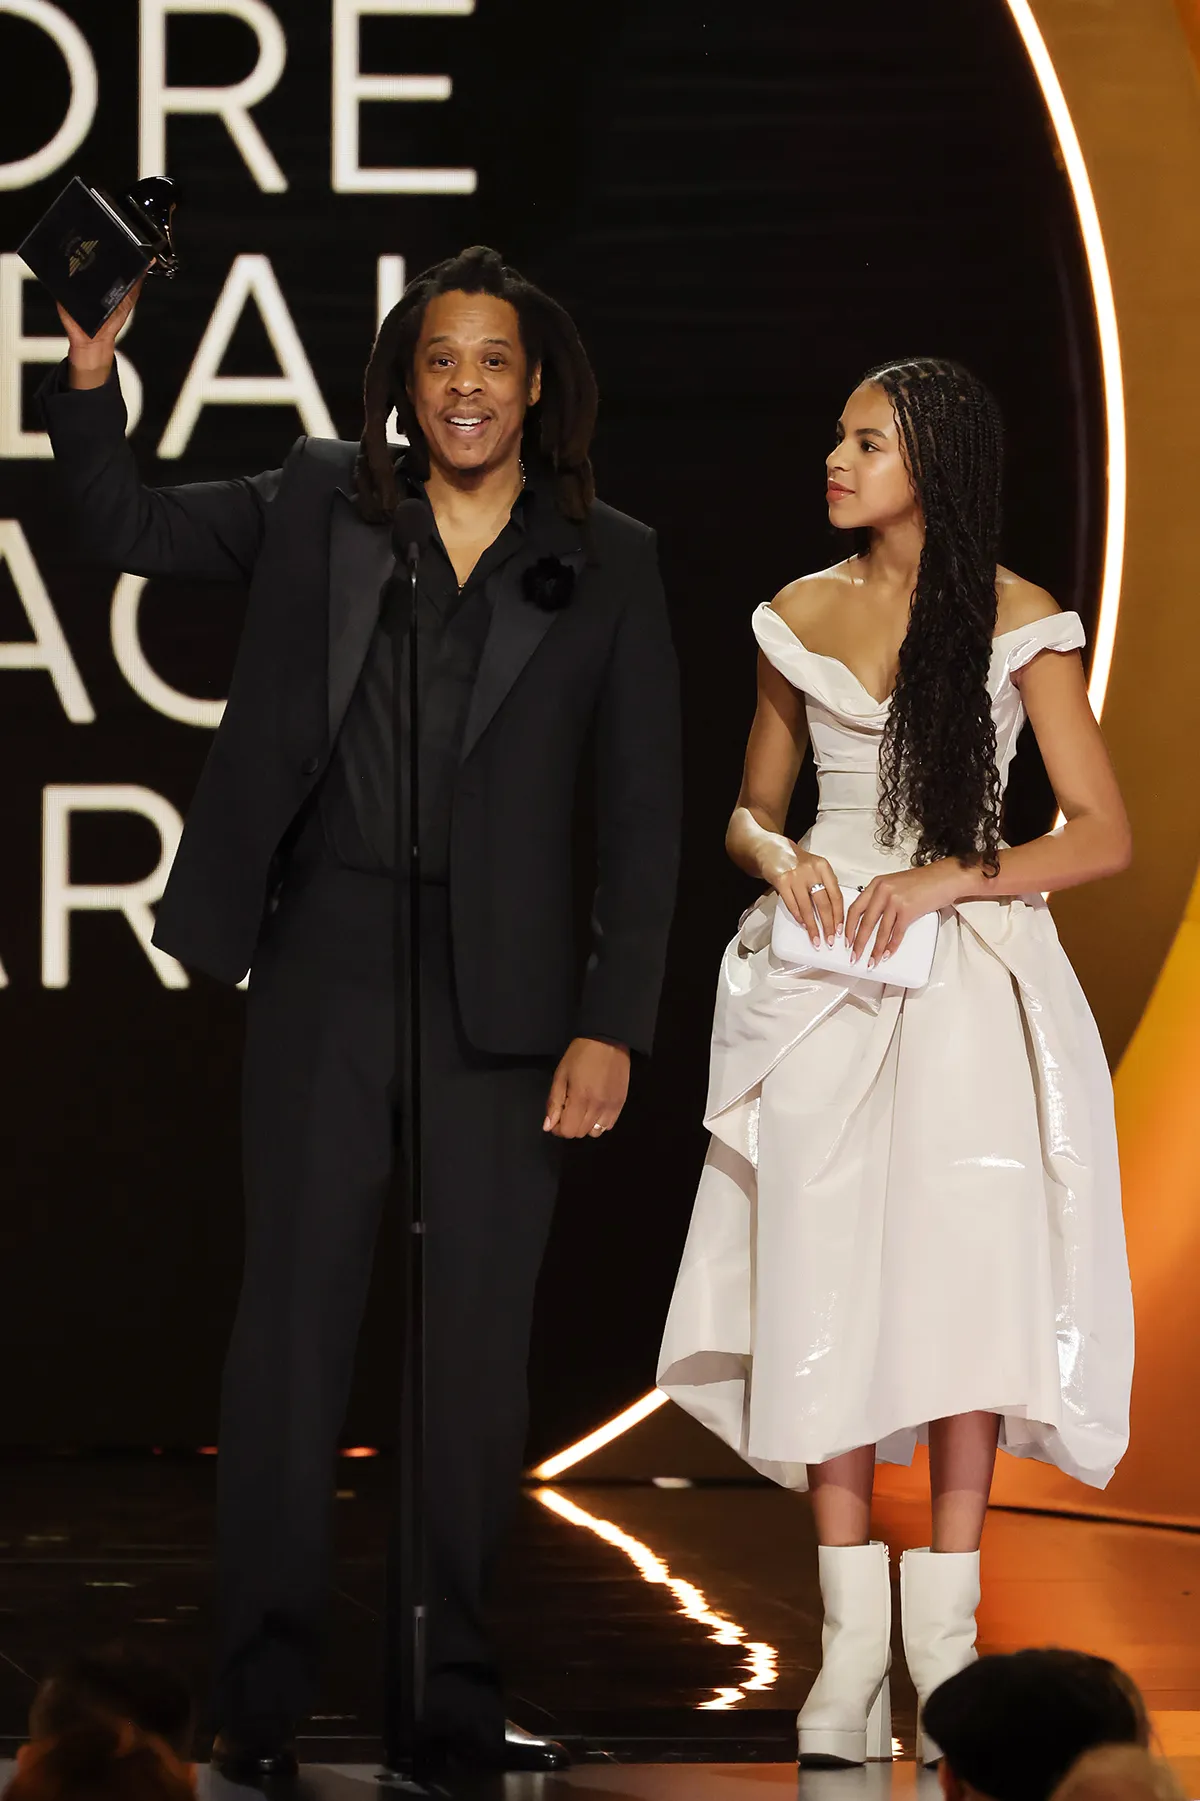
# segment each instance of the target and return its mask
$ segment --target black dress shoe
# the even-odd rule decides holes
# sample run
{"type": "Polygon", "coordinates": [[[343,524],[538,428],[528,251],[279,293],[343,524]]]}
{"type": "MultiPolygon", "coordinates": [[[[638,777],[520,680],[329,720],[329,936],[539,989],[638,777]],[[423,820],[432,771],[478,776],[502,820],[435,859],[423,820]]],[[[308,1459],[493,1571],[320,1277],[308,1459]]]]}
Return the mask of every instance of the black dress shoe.
{"type": "Polygon", "coordinates": [[[214,1742],[211,1755],[211,1767],[229,1781],[241,1785],[260,1786],[274,1782],[291,1782],[298,1776],[299,1766],[294,1746],[289,1743],[268,1747],[241,1743],[230,1735],[220,1734],[214,1742]]]}
{"type": "Polygon", "coordinates": [[[554,1771],[569,1768],[571,1759],[565,1747],[557,1741],[532,1734],[511,1721],[505,1721],[504,1769],[508,1771],[554,1771]]]}
{"type": "MultiPolygon", "coordinates": [[[[544,1772],[562,1770],[570,1767],[571,1759],[565,1747],[556,1741],[531,1734],[513,1722],[506,1720],[503,1745],[497,1749],[474,1742],[441,1737],[425,1740],[413,1761],[412,1775],[418,1783],[463,1773],[544,1772]]],[[[408,1772],[407,1760],[386,1752],[381,1776],[384,1781],[408,1772]]]]}

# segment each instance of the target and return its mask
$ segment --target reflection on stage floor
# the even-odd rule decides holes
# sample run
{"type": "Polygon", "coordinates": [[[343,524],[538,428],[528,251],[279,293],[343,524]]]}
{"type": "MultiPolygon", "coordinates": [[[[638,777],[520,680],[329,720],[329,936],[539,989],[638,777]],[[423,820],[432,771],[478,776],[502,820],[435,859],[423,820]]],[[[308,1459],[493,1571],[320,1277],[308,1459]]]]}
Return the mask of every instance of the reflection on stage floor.
{"type": "MultiPolygon", "coordinates": [[[[763,1785],[795,1784],[793,1718],[819,1660],[820,1614],[810,1513],[804,1500],[759,1482],[561,1482],[526,1487],[496,1598],[495,1619],[519,1723],[566,1739],[580,1761],[566,1777],[537,1778],[537,1801],[576,1801],[581,1788],[622,1801],[668,1801],[686,1782],[688,1801],[763,1801],[763,1785]]],[[[62,1654],[118,1636],[156,1648],[205,1691],[211,1614],[213,1459],[199,1455],[6,1456],[0,1462],[0,1749],[11,1754],[23,1733],[29,1700],[39,1676],[62,1654]]],[[[1200,1785],[1200,1534],[996,1510],[986,1526],[982,1649],[1055,1642],[1100,1651],[1126,1667],[1144,1690],[1165,1750],[1196,1794],[1200,1785]]],[[[386,1458],[363,1457],[339,1465],[339,1555],[330,1654],[322,1695],[301,1745],[315,1794],[331,1801],[373,1776],[381,1710],[378,1647],[390,1470],[386,1458]]],[[[799,1787],[808,1801],[863,1801],[919,1785],[911,1760],[915,1704],[903,1667],[897,1618],[892,1683],[896,1762],[857,1772],[804,1772],[799,1787]]],[[[922,1507],[891,1498],[877,1508],[875,1531],[898,1551],[928,1540],[922,1507]]],[[[508,1778],[507,1801],[524,1801],[530,1779],[508,1778]]]]}

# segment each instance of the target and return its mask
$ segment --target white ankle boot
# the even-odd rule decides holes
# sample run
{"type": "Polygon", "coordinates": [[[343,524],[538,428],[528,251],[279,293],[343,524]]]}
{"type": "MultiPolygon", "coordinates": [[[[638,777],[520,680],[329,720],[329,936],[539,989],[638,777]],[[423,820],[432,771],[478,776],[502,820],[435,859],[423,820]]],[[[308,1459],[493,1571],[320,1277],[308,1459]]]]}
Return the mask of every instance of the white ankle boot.
{"type": "Polygon", "coordinates": [[[889,1685],[891,1602],[887,1545],[874,1542],[859,1547],[819,1547],[819,1576],[824,1609],[821,1669],[797,1720],[799,1761],[862,1764],[869,1758],[892,1758],[889,1685]]]}
{"type": "Polygon", "coordinates": [[[980,1600],[980,1553],[942,1553],[920,1548],[902,1553],[900,1575],[903,1641],[907,1665],[918,1699],[916,1757],[917,1763],[937,1763],[942,1751],[923,1733],[922,1718],[925,1701],[941,1683],[977,1659],[975,1614],[980,1600]]]}

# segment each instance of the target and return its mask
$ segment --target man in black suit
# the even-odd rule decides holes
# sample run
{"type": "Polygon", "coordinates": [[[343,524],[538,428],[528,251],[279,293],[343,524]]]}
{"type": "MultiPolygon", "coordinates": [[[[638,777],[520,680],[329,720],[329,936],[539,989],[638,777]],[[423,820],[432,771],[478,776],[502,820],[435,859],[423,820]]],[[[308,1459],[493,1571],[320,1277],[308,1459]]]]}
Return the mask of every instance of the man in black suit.
{"type": "Polygon", "coordinates": [[[245,1277],[223,1383],[219,1476],[218,1761],[230,1775],[262,1776],[294,1770],[293,1736],[313,1694],[328,1589],[334,1460],[395,1136],[393,647],[382,605],[394,567],[388,524],[398,500],[413,496],[432,511],[418,594],[425,1109],[429,1670],[420,1755],[449,1751],[492,1767],[555,1767],[562,1749],[509,1727],[481,1609],[486,1577],[517,1490],[526,1422],[525,1367],[535,1282],[551,1218],[562,1138],[597,1137],[617,1120],[627,1092],[630,1052],[650,1050],[676,879],[680,798],[676,674],[652,532],[595,500],[589,458],[595,382],[568,315],[491,252],[474,248],[425,273],[383,323],[368,370],[362,446],[301,438],[281,469],[251,478],[148,491],[139,483],[112,358],[126,306],[91,340],[64,315],[71,353],[42,389],[46,425],[91,553],[126,571],[249,582],[249,606],[228,702],[160,908],[154,941],[184,961],[234,983],[250,968],[244,1077],[245,1277]],[[579,990],[572,917],[571,840],[576,782],[587,745],[594,746],[598,866],[592,950],[579,990]],[[385,439],[392,407],[412,446],[397,462],[385,439]]]}

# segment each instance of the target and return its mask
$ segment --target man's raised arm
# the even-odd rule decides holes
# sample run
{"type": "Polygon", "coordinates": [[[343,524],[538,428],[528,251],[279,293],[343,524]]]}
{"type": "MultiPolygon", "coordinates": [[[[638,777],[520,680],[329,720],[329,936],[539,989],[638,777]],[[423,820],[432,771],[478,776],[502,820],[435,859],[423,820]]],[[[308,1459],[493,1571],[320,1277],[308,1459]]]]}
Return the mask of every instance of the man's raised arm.
{"type": "Polygon", "coordinates": [[[144,576],[171,575],[212,580],[243,580],[249,577],[261,546],[266,508],[277,490],[281,471],[275,470],[254,477],[153,489],[143,486],[126,432],[127,415],[115,366],[115,341],[136,300],[136,290],[92,339],[59,307],[70,345],[68,359],[49,373],[38,397],[82,548],[104,564],[144,576]]]}

